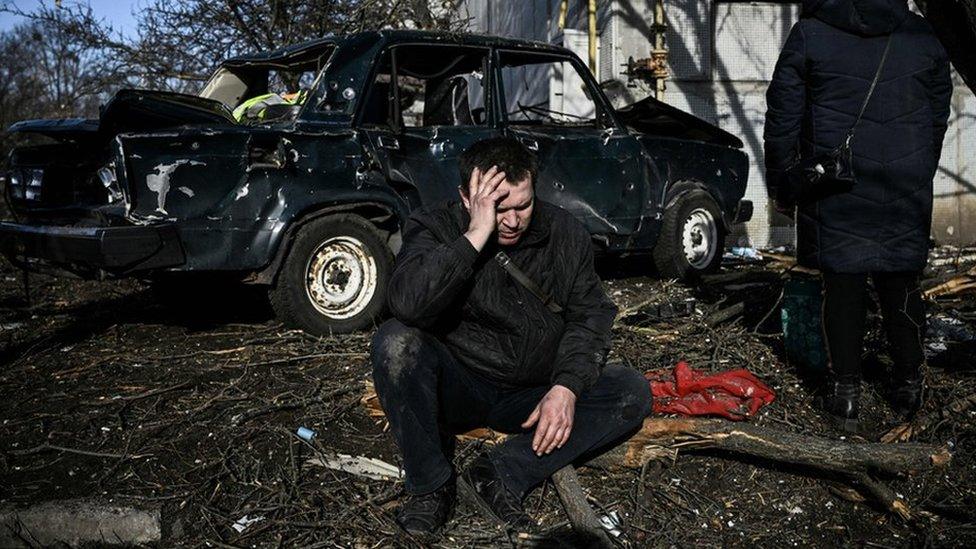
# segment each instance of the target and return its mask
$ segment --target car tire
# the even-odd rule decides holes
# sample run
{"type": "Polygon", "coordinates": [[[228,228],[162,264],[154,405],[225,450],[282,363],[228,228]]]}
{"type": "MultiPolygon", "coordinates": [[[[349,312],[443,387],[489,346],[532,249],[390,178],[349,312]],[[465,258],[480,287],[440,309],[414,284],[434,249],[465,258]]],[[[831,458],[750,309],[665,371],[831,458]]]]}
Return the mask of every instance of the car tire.
{"type": "Polygon", "coordinates": [[[710,194],[703,190],[695,189],[682,194],[665,210],[660,233],[653,251],[653,261],[659,275],[665,278],[692,281],[704,274],[715,272],[719,269],[722,258],[726,233],[723,223],[720,209],[710,194]]]}
{"type": "Polygon", "coordinates": [[[378,322],[385,310],[387,284],[392,273],[393,259],[391,252],[378,230],[364,218],[350,213],[316,219],[301,227],[293,240],[269,295],[275,314],[287,325],[317,335],[352,332],[372,327],[378,322]]]}

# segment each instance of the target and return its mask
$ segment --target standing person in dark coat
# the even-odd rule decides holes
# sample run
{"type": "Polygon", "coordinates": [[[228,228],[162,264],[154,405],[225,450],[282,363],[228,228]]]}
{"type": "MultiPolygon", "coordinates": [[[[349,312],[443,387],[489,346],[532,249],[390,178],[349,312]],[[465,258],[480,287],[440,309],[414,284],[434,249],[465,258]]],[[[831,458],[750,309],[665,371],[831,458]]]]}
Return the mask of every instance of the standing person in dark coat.
{"type": "Polygon", "coordinates": [[[455,500],[455,476],[452,466],[454,434],[483,426],[514,435],[474,459],[459,478],[476,494],[484,509],[517,530],[533,529],[534,524],[521,507],[524,495],[559,469],[586,455],[590,457],[637,429],[650,411],[650,386],[639,372],[617,364],[604,367],[615,310],[594,270],[590,234],[570,213],[534,198],[536,163],[533,155],[513,138],[496,138],[475,143],[461,157],[461,201],[418,212],[404,225],[403,242],[389,288],[389,306],[395,318],[384,323],[373,338],[371,357],[376,390],[402,455],[406,489],[410,496],[396,517],[401,527],[414,534],[434,533],[447,521],[455,500]],[[499,250],[554,302],[549,306],[494,259],[499,250]]]}
{"type": "Polygon", "coordinates": [[[847,192],[793,204],[777,199],[778,210],[791,213],[797,206],[797,242],[799,263],[823,270],[824,293],[823,326],[834,383],[833,391],[824,399],[824,409],[848,429],[856,428],[861,375],[860,358],[865,327],[867,278],[870,274],[879,297],[893,364],[891,404],[897,415],[910,415],[920,407],[922,391],[921,363],[925,317],[918,279],[926,263],[932,211],[933,183],[947,126],[951,88],[947,56],[926,20],[910,12],[904,0],[804,0],[802,19],[793,27],[778,61],[767,95],[768,108],[765,127],[765,148],[768,184],[774,197],[785,183],[784,171],[799,156],[806,159],[838,147],[854,123],[890,36],[889,52],[876,87],[853,139],[855,186],[847,192]]]}

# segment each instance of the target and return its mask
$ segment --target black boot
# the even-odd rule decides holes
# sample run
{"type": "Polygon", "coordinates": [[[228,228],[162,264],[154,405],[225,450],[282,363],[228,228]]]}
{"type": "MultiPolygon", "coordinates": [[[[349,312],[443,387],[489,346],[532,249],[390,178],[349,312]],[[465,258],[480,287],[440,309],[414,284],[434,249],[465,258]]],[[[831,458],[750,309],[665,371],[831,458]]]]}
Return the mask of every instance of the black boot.
{"type": "Polygon", "coordinates": [[[923,379],[920,377],[916,379],[897,381],[893,384],[890,396],[890,406],[892,411],[900,421],[908,421],[912,419],[921,407],[923,400],[923,379]]]}
{"type": "Polygon", "coordinates": [[[821,404],[822,409],[837,427],[847,432],[853,433],[857,431],[858,423],[859,404],[861,385],[859,380],[844,379],[834,383],[832,391],[822,399],[821,404]]]}
{"type": "Polygon", "coordinates": [[[532,533],[539,527],[523,509],[521,496],[510,491],[504,484],[490,459],[486,453],[481,453],[473,459],[460,476],[461,488],[467,491],[470,497],[484,513],[515,531],[532,533]]]}
{"type": "Polygon", "coordinates": [[[415,536],[428,536],[436,534],[449,519],[454,507],[456,499],[455,481],[452,477],[444,485],[430,493],[419,495],[411,495],[402,506],[396,516],[396,521],[405,531],[415,536]]]}

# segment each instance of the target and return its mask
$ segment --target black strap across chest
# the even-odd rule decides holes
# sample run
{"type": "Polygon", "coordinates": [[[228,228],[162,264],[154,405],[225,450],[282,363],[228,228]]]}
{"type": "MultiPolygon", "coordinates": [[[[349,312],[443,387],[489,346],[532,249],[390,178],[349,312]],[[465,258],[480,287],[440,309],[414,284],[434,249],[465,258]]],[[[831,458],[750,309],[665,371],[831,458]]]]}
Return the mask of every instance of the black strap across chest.
{"type": "Polygon", "coordinates": [[[853,136],[856,128],[861,120],[872,96],[882,73],[887,58],[891,43],[892,35],[888,35],[883,52],[870,86],[859,112],[853,124],[847,134],[845,141],[849,143],[853,136]]]}
{"type": "Polygon", "coordinates": [[[499,251],[495,256],[496,260],[507,273],[520,284],[527,289],[547,307],[553,313],[558,314],[562,312],[560,305],[553,300],[552,296],[548,294],[525,274],[518,266],[514,264],[508,256],[503,251],[499,251]]]}

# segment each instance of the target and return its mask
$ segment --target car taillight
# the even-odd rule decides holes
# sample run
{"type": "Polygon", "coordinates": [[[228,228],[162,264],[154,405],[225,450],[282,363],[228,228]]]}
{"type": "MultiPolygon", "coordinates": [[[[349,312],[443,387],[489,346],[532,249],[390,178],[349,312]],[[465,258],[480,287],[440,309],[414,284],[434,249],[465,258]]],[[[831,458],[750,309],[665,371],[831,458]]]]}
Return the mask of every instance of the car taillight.
{"type": "Polygon", "coordinates": [[[24,171],[25,179],[25,199],[30,200],[37,201],[41,199],[41,190],[43,179],[43,169],[29,169],[24,171]]]}
{"type": "Polygon", "coordinates": [[[9,196],[13,199],[23,199],[24,195],[24,190],[22,184],[22,177],[19,171],[15,170],[7,173],[6,179],[9,190],[9,196]]]}
{"type": "Polygon", "coordinates": [[[9,195],[12,199],[23,200],[37,201],[41,199],[41,191],[43,180],[43,169],[14,169],[7,173],[6,179],[9,190],[9,195]]]}

